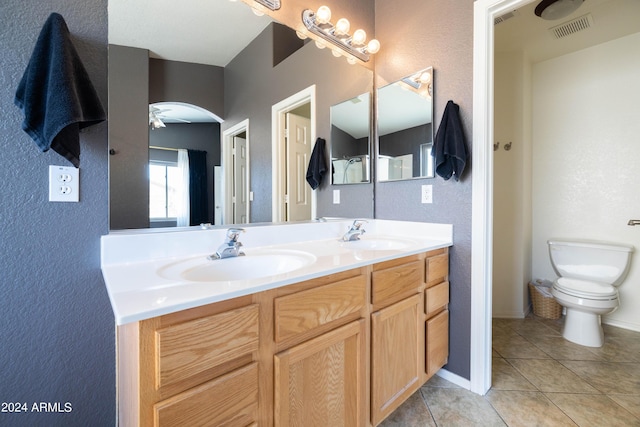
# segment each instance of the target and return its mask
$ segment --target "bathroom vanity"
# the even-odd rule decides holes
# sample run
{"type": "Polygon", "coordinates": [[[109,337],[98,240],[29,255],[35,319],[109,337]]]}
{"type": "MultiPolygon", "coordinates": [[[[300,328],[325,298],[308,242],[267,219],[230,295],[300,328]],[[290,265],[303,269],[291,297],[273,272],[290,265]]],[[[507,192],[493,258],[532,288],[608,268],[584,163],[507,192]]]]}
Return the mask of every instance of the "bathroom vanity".
{"type": "MultiPolygon", "coordinates": [[[[349,227],[350,221],[335,220],[322,223],[252,226],[241,237],[247,252],[238,266],[250,265],[251,259],[266,256],[266,264],[293,260],[295,269],[266,276],[247,270],[247,279],[239,271],[230,277],[193,273],[216,269],[233,258],[199,263],[203,258],[223,240],[225,229],[174,232],[116,233],[103,237],[102,267],[118,326],[118,402],[120,425],[135,426],[177,425],[282,426],[297,425],[376,426],[446,363],[448,354],[448,248],[452,245],[450,225],[371,220],[365,225],[366,232],[359,241],[345,242],[337,240],[349,227]]],[[[278,267],[264,267],[272,273],[278,267]]]]}

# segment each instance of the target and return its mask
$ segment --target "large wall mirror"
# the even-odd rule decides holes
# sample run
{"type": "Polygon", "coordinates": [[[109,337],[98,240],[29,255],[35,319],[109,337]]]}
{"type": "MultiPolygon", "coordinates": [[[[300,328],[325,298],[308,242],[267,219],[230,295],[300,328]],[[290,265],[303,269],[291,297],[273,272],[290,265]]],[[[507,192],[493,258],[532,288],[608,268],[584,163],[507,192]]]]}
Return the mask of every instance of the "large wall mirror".
{"type": "Polygon", "coordinates": [[[416,72],[393,83],[378,89],[378,117],[377,121],[378,129],[378,154],[376,175],[378,181],[386,181],[433,177],[434,173],[433,159],[431,152],[433,141],[433,70],[431,67],[416,72]]]}
{"type": "Polygon", "coordinates": [[[371,112],[370,93],[367,92],[335,105],[331,106],[331,137],[330,141],[332,185],[366,183],[370,181],[370,120],[371,112]]]}
{"type": "MultiPolygon", "coordinates": [[[[310,120],[308,141],[310,154],[316,138],[321,137],[331,142],[331,107],[373,90],[373,74],[371,70],[333,56],[329,49],[320,50],[312,43],[298,39],[294,31],[266,16],[256,16],[246,3],[223,0],[195,0],[187,6],[168,0],[158,0],[152,9],[144,2],[109,0],[109,141],[110,229],[146,228],[155,225],[165,226],[175,224],[171,214],[167,213],[168,222],[150,221],[150,165],[177,164],[178,150],[206,152],[202,167],[206,176],[201,192],[205,200],[201,204],[205,218],[189,224],[196,225],[202,222],[224,225],[235,223],[293,220],[298,218],[274,218],[274,207],[283,203],[282,177],[290,173],[304,181],[299,168],[286,169],[286,160],[281,161],[274,147],[274,119],[273,107],[299,93],[310,93],[309,102],[282,113],[310,120]],[[235,158],[229,154],[237,143],[242,156],[235,158]],[[177,110],[188,110],[193,115],[180,115],[177,110]],[[228,200],[234,200],[239,203],[231,207],[228,200]],[[156,118],[163,124],[156,127],[156,118]],[[241,176],[232,171],[243,171],[241,176]]],[[[330,196],[321,196],[332,178],[328,175],[319,189],[312,193],[313,210],[303,218],[333,215],[330,196]]],[[[358,216],[373,216],[373,186],[363,186],[357,198],[358,216]],[[369,212],[362,212],[363,200],[369,200],[369,212]]],[[[335,215],[343,216],[348,207],[343,204],[335,215]]],[[[164,184],[163,191],[168,201],[168,185],[164,184]]],[[[161,168],[154,167],[155,174],[162,175],[161,168]]],[[[162,212],[157,202],[153,212],[162,212]]],[[[280,209],[284,216],[288,210],[280,209]]]]}

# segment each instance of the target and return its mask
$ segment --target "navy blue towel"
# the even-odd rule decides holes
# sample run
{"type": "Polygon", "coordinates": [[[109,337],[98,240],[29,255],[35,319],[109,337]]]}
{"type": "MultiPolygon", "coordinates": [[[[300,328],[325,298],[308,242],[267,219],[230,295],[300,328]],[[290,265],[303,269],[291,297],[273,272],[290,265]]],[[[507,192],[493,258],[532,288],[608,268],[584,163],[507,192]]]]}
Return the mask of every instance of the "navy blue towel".
{"type": "Polygon", "coordinates": [[[322,181],[323,177],[327,170],[325,155],[325,147],[326,141],[322,138],[317,138],[309,163],[306,175],[306,179],[312,189],[318,188],[322,181]]]}
{"type": "Polygon", "coordinates": [[[433,149],[435,160],[435,170],[438,175],[447,180],[453,176],[457,182],[465,169],[468,154],[462,126],[459,115],[459,106],[449,99],[445,109],[435,139],[433,149]]]}
{"type": "Polygon", "coordinates": [[[24,113],[25,117],[22,126],[43,152],[52,149],[70,161],[75,167],[79,167],[80,155],[79,130],[105,120],[106,115],[91,81],[71,40],[69,31],[63,17],[57,13],[52,13],[44,24],[27,67],[17,89],[14,102],[24,113]]]}

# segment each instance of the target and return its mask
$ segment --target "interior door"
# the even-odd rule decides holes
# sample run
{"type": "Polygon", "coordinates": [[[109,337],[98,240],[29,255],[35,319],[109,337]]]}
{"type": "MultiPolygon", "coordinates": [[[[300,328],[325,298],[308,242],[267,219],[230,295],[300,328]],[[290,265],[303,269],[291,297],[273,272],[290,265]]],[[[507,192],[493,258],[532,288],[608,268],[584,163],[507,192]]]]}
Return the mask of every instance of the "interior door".
{"type": "Polygon", "coordinates": [[[312,150],[310,119],[290,113],[286,113],[286,127],[287,131],[286,144],[286,194],[285,198],[286,204],[286,221],[291,221],[310,220],[312,215],[312,192],[311,188],[306,181],[306,173],[312,150]]]}
{"type": "Polygon", "coordinates": [[[233,141],[233,223],[240,224],[249,222],[248,213],[248,167],[247,144],[246,139],[238,136],[234,136],[233,141]]]}

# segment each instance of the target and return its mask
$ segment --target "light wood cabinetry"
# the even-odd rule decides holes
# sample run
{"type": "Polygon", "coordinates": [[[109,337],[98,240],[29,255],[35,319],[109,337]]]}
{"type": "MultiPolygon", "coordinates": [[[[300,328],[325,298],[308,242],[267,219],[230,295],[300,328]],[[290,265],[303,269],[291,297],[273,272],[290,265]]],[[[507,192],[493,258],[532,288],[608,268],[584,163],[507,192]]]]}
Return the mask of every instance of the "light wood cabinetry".
{"type": "Polygon", "coordinates": [[[449,314],[448,310],[449,298],[448,266],[449,260],[447,248],[429,252],[426,259],[425,280],[426,285],[425,296],[425,318],[426,344],[425,370],[428,379],[448,362],[449,328],[449,314]]]}
{"type": "Polygon", "coordinates": [[[448,355],[448,252],[447,248],[379,263],[249,295],[124,325],[118,327],[118,378],[119,426],[332,426],[376,426],[446,363],[448,355]]]}
{"type": "Polygon", "coordinates": [[[318,426],[347,427],[364,425],[364,418],[365,383],[364,379],[365,333],[365,320],[358,320],[280,353],[275,356],[275,399],[274,412],[275,426],[318,426]]]}

